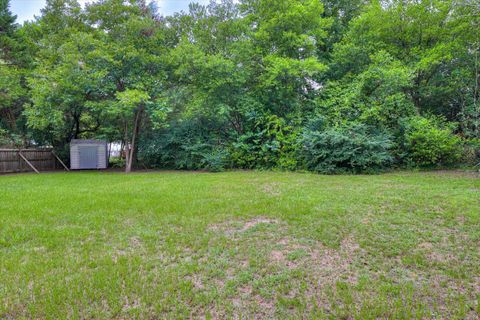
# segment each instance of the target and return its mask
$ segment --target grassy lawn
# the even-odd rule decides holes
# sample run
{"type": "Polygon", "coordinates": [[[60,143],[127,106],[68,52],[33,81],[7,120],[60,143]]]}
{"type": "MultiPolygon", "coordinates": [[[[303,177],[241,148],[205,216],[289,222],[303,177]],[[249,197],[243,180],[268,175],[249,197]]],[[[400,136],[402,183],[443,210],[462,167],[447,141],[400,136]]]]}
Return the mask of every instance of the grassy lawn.
{"type": "Polygon", "coordinates": [[[393,173],[374,176],[325,176],[310,174],[257,172],[199,173],[175,172],[136,173],[80,172],[80,173],[27,174],[0,176],[0,318],[229,318],[386,318],[479,319],[480,311],[480,180],[476,175],[455,172],[393,173]]]}

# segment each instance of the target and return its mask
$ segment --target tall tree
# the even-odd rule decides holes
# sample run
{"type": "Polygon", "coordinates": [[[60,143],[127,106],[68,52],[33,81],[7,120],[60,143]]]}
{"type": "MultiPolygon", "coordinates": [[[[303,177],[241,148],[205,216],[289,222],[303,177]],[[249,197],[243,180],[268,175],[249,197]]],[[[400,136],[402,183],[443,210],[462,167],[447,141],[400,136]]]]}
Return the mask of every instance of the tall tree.
{"type": "Polygon", "coordinates": [[[32,104],[27,106],[25,112],[31,128],[45,132],[45,137],[49,143],[59,148],[69,143],[71,139],[93,136],[98,133],[101,125],[105,123],[105,111],[102,107],[102,103],[106,95],[103,80],[107,71],[98,67],[99,64],[105,63],[109,58],[105,53],[105,46],[103,42],[94,38],[93,34],[79,32],[71,34],[69,38],[63,40],[63,44],[51,53],[59,56],[55,60],[45,59],[40,60],[29,80],[32,97],[32,104]]]}
{"type": "Polygon", "coordinates": [[[158,25],[157,14],[154,7],[147,4],[143,1],[133,1],[105,0],[87,7],[87,15],[90,23],[95,24],[102,34],[102,38],[106,45],[105,54],[109,58],[106,64],[100,63],[99,68],[105,70],[104,82],[106,97],[105,99],[111,101],[108,111],[115,120],[117,127],[123,129],[124,144],[126,148],[127,157],[126,172],[130,172],[136,160],[138,146],[137,141],[145,124],[159,125],[163,120],[168,110],[164,104],[161,93],[164,86],[164,73],[162,63],[163,55],[166,51],[162,45],[164,37],[158,25]],[[112,15],[112,11],[118,14],[112,15]]]}
{"type": "Polygon", "coordinates": [[[445,116],[452,121],[459,121],[466,106],[477,100],[478,92],[474,93],[478,83],[478,72],[475,76],[475,55],[479,47],[478,19],[472,5],[467,1],[440,0],[426,1],[415,1],[394,0],[390,1],[373,1],[358,18],[352,21],[349,31],[340,43],[336,45],[332,58],[329,74],[331,78],[349,82],[372,64],[372,58],[378,50],[383,50],[408,68],[412,74],[411,85],[404,88],[406,94],[420,113],[433,113],[445,116]]]}
{"type": "Polygon", "coordinates": [[[35,66],[29,75],[28,80],[31,96],[30,103],[26,104],[24,113],[27,119],[29,127],[34,131],[38,143],[49,144],[60,150],[64,149],[72,138],[78,138],[82,133],[94,132],[98,125],[98,112],[94,112],[88,105],[88,101],[93,101],[98,97],[96,93],[99,75],[90,65],[95,58],[102,43],[95,39],[95,31],[86,24],[81,7],[76,0],[47,0],[45,7],[41,10],[41,14],[34,23],[24,26],[25,32],[35,42],[35,66]]]}
{"type": "Polygon", "coordinates": [[[24,130],[22,123],[22,110],[23,104],[28,100],[28,93],[24,79],[27,72],[27,59],[24,45],[22,44],[23,40],[19,31],[19,27],[15,22],[17,17],[10,12],[8,0],[0,0],[0,134],[4,141],[0,143],[17,145],[26,143],[26,139],[24,130]]]}
{"type": "Polygon", "coordinates": [[[298,116],[312,110],[312,98],[316,93],[317,86],[316,79],[326,70],[326,66],[320,62],[317,56],[317,48],[324,40],[327,34],[327,28],[331,25],[331,20],[322,17],[323,9],[322,3],[318,0],[293,1],[289,0],[246,0],[242,2],[241,7],[250,28],[254,53],[250,58],[251,68],[256,71],[253,75],[255,85],[254,92],[255,96],[261,97],[261,103],[265,105],[270,112],[280,116],[298,116]]]}
{"type": "Polygon", "coordinates": [[[9,0],[0,0],[0,58],[4,61],[13,60],[12,52],[16,44],[15,33],[16,35],[17,26],[15,23],[16,19],[16,15],[13,15],[9,8],[9,0]]]}

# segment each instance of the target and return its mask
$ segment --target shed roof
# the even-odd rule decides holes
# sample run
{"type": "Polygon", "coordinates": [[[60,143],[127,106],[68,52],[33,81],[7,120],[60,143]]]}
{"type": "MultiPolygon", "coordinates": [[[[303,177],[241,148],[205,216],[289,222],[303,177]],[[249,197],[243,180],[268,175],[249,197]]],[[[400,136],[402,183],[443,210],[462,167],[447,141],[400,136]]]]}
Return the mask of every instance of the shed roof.
{"type": "Polygon", "coordinates": [[[85,139],[72,139],[70,142],[70,144],[97,144],[95,145],[102,144],[106,144],[106,141],[104,140],[85,139]]]}

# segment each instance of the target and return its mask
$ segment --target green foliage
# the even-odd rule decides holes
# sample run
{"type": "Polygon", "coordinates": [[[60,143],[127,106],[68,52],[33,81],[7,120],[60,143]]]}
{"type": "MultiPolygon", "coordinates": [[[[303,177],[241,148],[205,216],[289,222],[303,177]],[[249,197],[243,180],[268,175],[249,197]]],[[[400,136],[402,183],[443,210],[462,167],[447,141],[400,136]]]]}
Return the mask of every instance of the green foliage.
{"type": "Polygon", "coordinates": [[[146,92],[136,89],[127,89],[127,90],[116,93],[116,97],[119,103],[117,105],[119,108],[119,113],[127,113],[127,114],[131,113],[131,110],[139,106],[138,105],[146,103],[151,97],[146,92]]]}
{"type": "Polygon", "coordinates": [[[5,129],[0,128],[0,145],[4,146],[8,146],[12,144],[11,138],[9,136],[9,132],[5,129]]]}
{"type": "Polygon", "coordinates": [[[190,119],[180,122],[173,122],[168,127],[154,131],[140,141],[139,150],[139,160],[148,167],[194,170],[203,169],[214,171],[221,171],[228,165],[229,155],[222,143],[222,124],[203,118],[195,120],[190,119]]]}
{"type": "Polygon", "coordinates": [[[15,24],[16,16],[11,13],[9,6],[9,0],[0,0],[0,63],[3,61],[10,61],[15,60],[15,56],[19,45],[18,41],[17,32],[17,25],[15,24]]]}
{"type": "Polygon", "coordinates": [[[389,54],[395,61],[399,61],[411,76],[410,84],[402,90],[419,113],[430,112],[444,116],[451,121],[459,121],[458,117],[466,101],[478,99],[478,85],[479,73],[477,56],[480,46],[480,39],[476,30],[479,26],[478,9],[474,5],[464,1],[438,0],[431,1],[395,0],[384,4],[382,1],[372,1],[357,18],[352,20],[348,31],[345,36],[335,47],[331,67],[331,73],[334,78],[350,81],[352,77],[360,74],[376,61],[370,57],[381,50],[389,54]]]}
{"type": "Polygon", "coordinates": [[[200,168],[205,169],[212,172],[217,172],[224,171],[228,163],[230,156],[229,152],[225,149],[220,147],[218,148],[213,148],[210,150],[205,151],[207,152],[200,153],[201,158],[200,161],[200,168]]]}
{"type": "Polygon", "coordinates": [[[408,154],[408,160],[415,165],[424,167],[433,166],[442,166],[451,165],[457,162],[461,158],[462,144],[461,139],[453,134],[451,128],[440,119],[435,118],[413,117],[406,122],[405,135],[405,148],[408,154]]]}
{"type": "Polygon", "coordinates": [[[85,33],[75,33],[63,42],[62,46],[53,49],[48,53],[60,55],[54,60],[45,59],[39,62],[36,68],[30,76],[28,81],[32,96],[32,104],[26,104],[25,113],[30,128],[41,131],[46,132],[48,136],[48,142],[54,145],[67,143],[73,138],[78,138],[95,132],[104,123],[105,111],[100,106],[105,93],[103,86],[104,77],[108,74],[104,71],[96,67],[95,63],[109,59],[104,53],[105,45],[91,34],[85,33]]]}
{"type": "Polygon", "coordinates": [[[291,126],[286,124],[285,119],[270,115],[272,116],[260,117],[254,120],[254,126],[252,130],[238,137],[232,148],[232,160],[235,167],[254,169],[252,168],[263,169],[276,168],[293,170],[297,168],[297,131],[291,126]]]}
{"type": "Polygon", "coordinates": [[[26,48],[25,43],[27,39],[23,37],[21,30],[16,22],[16,16],[11,13],[8,0],[0,0],[0,126],[1,138],[0,145],[17,146],[25,145],[28,140],[28,134],[25,129],[25,122],[22,113],[24,105],[29,99],[29,92],[26,86],[25,77],[29,72],[28,68],[31,59],[26,53],[26,48]]]}
{"type": "Polygon", "coordinates": [[[120,157],[111,157],[109,160],[109,167],[116,168],[125,168],[125,159],[120,157]]]}
{"type": "Polygon", "coordinates": [[[380,127],[391,130],[398,128],[398,121],[415,114],[415,107],[404,92],[409,88],[412,76],[410,71],[400,62],[384,51],[380,51],[371,56],[372,63],[368,68],[354,78],[347,81],[334,81],[327,83],[326,88],[317,101],[319,113],[327,119],[332,124],[338,125],[348,123],[352,121],[359,121],[368,125],[380,127]]]}
{"type": "Polygon", "coordinates": [[[268,52],[277,51],[280,55],[293,58],[296,57],[306,56],[314,52],[317,43],[321,42],[325,38],[327,34],[325,30],[331,23],[331,21],[322,17],[323,7],[321,1],[317,0],[296,1],[286,0],[264,0],[260,1],[250,0],[245,0],[242,7],[243,11],[249,13],[246,18],[251,22],[256,23],[257,27],[254,31],[254,38],[262,49],[268,52]]]}
{"type": "MultiPolygon", "coordinates": [[[[207,5],[191,4],[188,11],[162,18],[155,5],[142,0],[97,0],[82,6],[75,0],[47,0],[39,18],[22,26],[16,24],[7,0],[0,1],[0,127],[3,144],[22,145],[47,145],[63,151],[72,138],[100,138],[123,143],[127,160],[126,172],[136,163],[156,167],[220,170],[224,168],[274,168],[293,170],[305,167],[300,151],[301,131],[313,141],[321,140],[332,150],[338,146],[332,140],[339,139],[338,153],[353,164],[344,165],[333,159],[317,160],[327,168],[318,171],[367,171],[390,165],[452,163],[459,157],[438,155],[451,152],[452,146],[433,147],[435,141],[458,139],[442,130],[455,122],[455,134],[471,142],[480,137],[480,64],[479,11],[472,1],[434,0],[430,1],[398,0],[387,1],[337,0],[230,0],[214,1],[207,5]],[[444,117],[445,122],[429,132],[421,132],[408,122],[427,114],[444,117]],[[378,146],[378,159],[364,155],[375,148],[352,137],[373,136],[378,146]],[[312,120],[321,116],[322,129],[311,129],[312,120]],[[394,156],[395,161],[386,161],[385,149],[394,156]],[[367,128],[373,128],[389,137],[385,138],[367,128]],[[214,128],[204,125],[206,118],[214,128]],[[387,140],[392,141],[392,146],[386,149],[387,140]]],[[[465,152],[474,155],[470,143],[465,152]]]]}
{"type": "Polygon", "coordinates": [[[4,66],[0,65],[0,129],[4,128],[11,135],[20,135],[19,128],[21,124],[21,115],[23,104],[28,100],[28,91],[22,83],[24,71],[14,66],[4,66]]]}
{"type": "Polygon", "coordinates": [[[474,138],[470,139],[469,139],[464,142],[463,151],[461,162],[468,165],[476,166],[480,165],[480,139],[474,138]]]}
{"type": "Polygon", "coordinates": [[[383,133],[376,132],[364,125],[351,125],[347,127],[342,127],[326,128],[325,130],[311,129],[307,129],[303,134],[301,138],[302,150],[301,150],[306,168],[313,171],[323,173],[348,172],[371,172],[379,170],[389,165],[394,160],[388,150],[393,146],[389,136],[383,133]]]}

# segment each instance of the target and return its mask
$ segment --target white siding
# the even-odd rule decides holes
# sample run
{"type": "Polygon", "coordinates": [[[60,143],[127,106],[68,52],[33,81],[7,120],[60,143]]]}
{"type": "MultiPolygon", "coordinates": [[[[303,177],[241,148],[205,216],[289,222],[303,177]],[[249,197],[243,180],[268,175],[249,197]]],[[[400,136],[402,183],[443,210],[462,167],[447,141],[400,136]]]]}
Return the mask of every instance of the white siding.
{"type": "Polygon", "coordinates": [[[98,145],[98,149],[97,153],[98,157],[97,161],[97,168],[100,169],[104,169],[107,167],[106,158],[106,146],[102,144],[100,145],[98,145]]]}
{"type": "Polygon", "coordinates": [[[79,142],[70,145],[70,165],[71,169],[76,170],[80,169],[80,149],[79,147],[83,146],[87,146],[91,147],[93,146],[97,146],[97,169],[104,169],[108,167],[107,158],[107,148],[106,143],[99,142],[99,143],[84,143],[79,142]]]}
{"type": "Polygon", "coordinates": [[[71,169],[80,169],[79,154],[79,149],[77,144],[73,145],[71,145],[70,150],[70,165],[71,169]]]}

